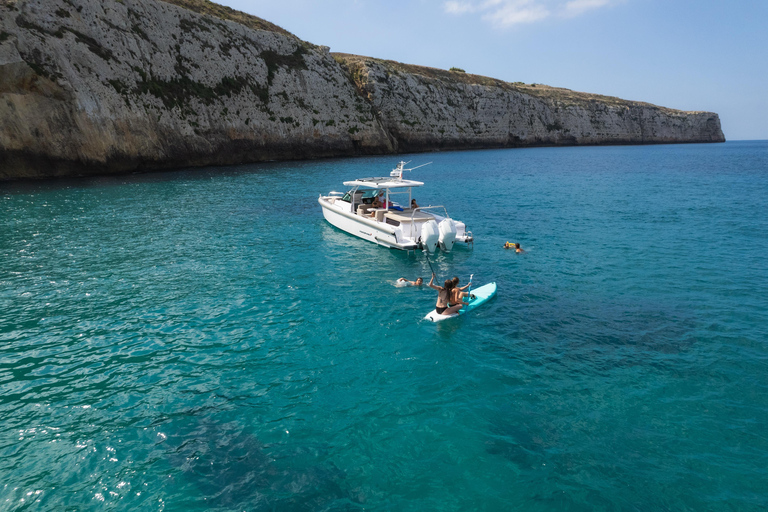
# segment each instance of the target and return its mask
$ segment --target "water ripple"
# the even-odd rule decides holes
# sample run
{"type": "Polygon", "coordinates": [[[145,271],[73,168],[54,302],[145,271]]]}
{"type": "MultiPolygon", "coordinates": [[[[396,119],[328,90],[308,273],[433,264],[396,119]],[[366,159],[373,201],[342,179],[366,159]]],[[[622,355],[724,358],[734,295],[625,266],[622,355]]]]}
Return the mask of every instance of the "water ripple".
{"type": "Polygon", "coordinates": [[[540,149],[436,154],[421,176],[420,202],[448,205],[478,236],[474,247],[431,258],[440,277],[475,275],[475,283],[498,282],[499,296],[469,316],[435,325],[421,320],[436,301],[432,289],[391,286],[396,277],[430,277],[430,266],[420,254],[396,253],[353,238],[322,221],[315,194],[337,188],[341,180],[387,168],[387,158],[281,163],[141,176],[3,185],[0,249],[0,509],[263,510],[553,510],[572,509],[763,510],[766,506],[764,469],[768,461],[767,305],[764,290],[768,288],[765,143],[718,145],[540,149]],[[518,255],[500,248],[507,241],[519,241],[528,252],[518,255]]]}

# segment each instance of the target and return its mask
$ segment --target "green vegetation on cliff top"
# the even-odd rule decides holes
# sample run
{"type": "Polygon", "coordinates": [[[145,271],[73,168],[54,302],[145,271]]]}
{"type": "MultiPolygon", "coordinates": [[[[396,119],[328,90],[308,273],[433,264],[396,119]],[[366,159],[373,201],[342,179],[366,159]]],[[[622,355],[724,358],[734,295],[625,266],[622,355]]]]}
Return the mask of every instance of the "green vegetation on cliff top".
{"type": "Polygon", "coordinates": [[[261,30],[279,33],[293,38],[297,37],[280,27],[258,17],[235,10],[229,7],[220,5],[207,0],[160,0],[172,4],[200,14],[213,16],[221,19],[235,22],[252,29],[261,30]]]}
{"type": "Polygon", "coordinates": [[[512,83],[497,79],[469,73],[401,63],[395,61],[342,53],[332,53],[334,59],[341,64],[346,66],[357,80],[360,76],[360,69],[368,62],[380,65],[394,73],[403,73],[421,76],[447,83],[460,83],[468,85],[478,85],[516,91],[532,96],[548,99],[566,104],[580,104],[592,102],[599,102],[609,106],[648,107],[656,108],[667,113],[682,113],[682,111],[654,105],[644,102],[633,101],[609,96],[573,91],[568,89],[549,86],[541,84],[527,84],[520,82],[512,83]]]}

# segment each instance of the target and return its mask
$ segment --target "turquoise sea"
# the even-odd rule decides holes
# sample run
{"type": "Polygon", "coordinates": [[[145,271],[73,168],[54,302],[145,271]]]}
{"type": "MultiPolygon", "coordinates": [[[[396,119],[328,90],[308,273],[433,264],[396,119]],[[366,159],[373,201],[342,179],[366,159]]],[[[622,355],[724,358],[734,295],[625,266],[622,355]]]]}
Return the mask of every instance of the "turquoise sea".
{"type": "Polygon", "coordinates": [[[768,508],[768,141],[700,145],[512,149],[259,164],[153,174],[0,184],[0,511],[354,511],[762,511],[768,508]],[[414,194],[419,203],[443,204],[475,233],[475,245],[432,258],[439,277],[498,283],[498,297],[469,315],[436,325],[421,320],[436,302],[432,289],[393,286],[394,279],[430,277],[426,257],[381,248],[335,229],[324,220],[316,198],[355,178],[387,174],[399,160],[431,164],[408,175],[426,184],[414,194]],[[526,254],[503,250],[505,241],[520,242],[526,254]]]}

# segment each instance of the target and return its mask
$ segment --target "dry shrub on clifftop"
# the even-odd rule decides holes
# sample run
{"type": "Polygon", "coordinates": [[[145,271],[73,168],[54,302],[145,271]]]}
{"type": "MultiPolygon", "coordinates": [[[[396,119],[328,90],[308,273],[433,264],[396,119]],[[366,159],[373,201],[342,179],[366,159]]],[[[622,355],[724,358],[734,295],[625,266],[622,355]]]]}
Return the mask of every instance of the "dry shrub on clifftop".
{"type": "Polygon", "coordinates": [[[229,7],[220,5],[207,0],[160,0],[168,3],[176,5],[197,13],[211,16],[226,20],[232,21],[253,29],[275,32],[295,38],[294,35],[280,27],[258,17],[235,10],[229,7]]]}

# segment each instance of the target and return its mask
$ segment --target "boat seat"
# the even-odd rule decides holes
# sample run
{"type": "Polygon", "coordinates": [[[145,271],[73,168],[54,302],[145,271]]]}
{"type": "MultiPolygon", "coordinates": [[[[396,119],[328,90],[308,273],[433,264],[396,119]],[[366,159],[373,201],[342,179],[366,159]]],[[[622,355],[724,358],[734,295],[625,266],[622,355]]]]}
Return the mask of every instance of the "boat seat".
{"type": "Polygon", "coordinates": [[[426,222],[430,220],[434,219],[434,216],[420,211],[414,212],[416,213],[403,211],[404,212],[390,211],[387,216],[402,223],[410,223],[412,219],[414,223],[426,222]]]}
{"type": "Polygon", "coordinates": [[[357,208],[357,215],[361,215],[362,216],[366,215],[370,207],[370,205],[364,204],[360,204],[357,208]]]}

